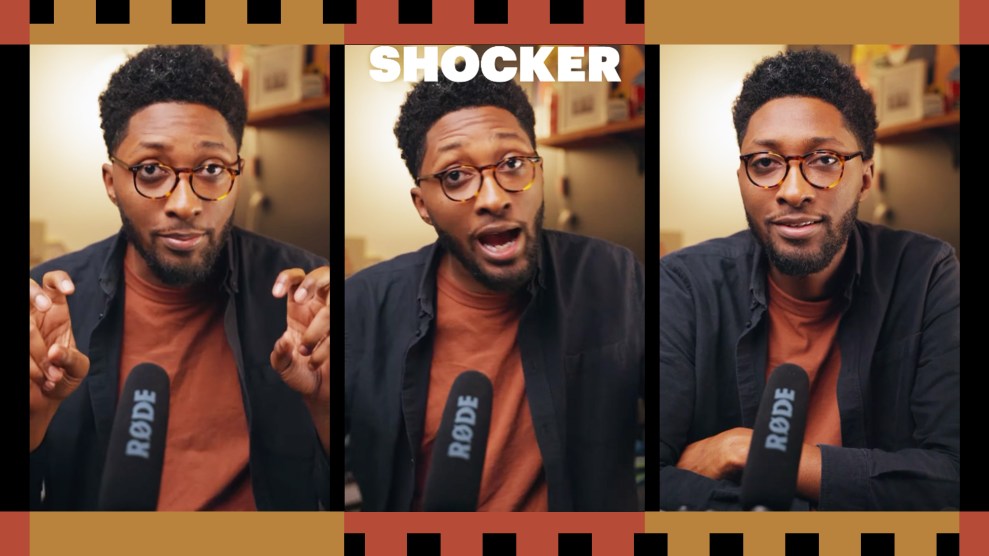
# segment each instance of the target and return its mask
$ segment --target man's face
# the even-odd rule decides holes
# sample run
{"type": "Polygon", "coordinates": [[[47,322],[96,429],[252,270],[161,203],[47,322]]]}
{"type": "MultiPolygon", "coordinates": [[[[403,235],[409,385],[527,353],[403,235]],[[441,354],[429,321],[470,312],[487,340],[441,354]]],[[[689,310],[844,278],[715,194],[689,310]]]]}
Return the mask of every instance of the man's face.
{"type": "MultiPolygon", "coordinates": [[[[789,275],[810,275],[833,267],[841,260],[835,256],[843,253],[857,216],[858,203],[864,197],[872,182],[872,161],[864,161],[859,157],[845,162],[842,179],[835,187],[826,190],[815,188],[804,179],[799,167],[799,161],[793,160],[783,183],[776,188],[764,189],[754,186],[747,177],[744,162],[740,164],[737,176],[748,223],[752,232],[762,244],[773,267],[781,273],[789,275]]],[[[819,99],[806,97],[784,97],[767,102],[752,115],[740,147],[741,154],[770,151],[786,156],[801,155],[815,150],[824,149],[847,155],[861,150],[855,137],[845,125],[841,113],[832,105],[819,99]]]]}
{"type": "MultiPolygon", "coordinates": [[[[493,169],[484,171],[481,187],[476,198],[463,202],[455,202],[446,197],[439,182],[434,179],[423,180],[411,192],[414,203],[423,221],[434,226],[442,244],[453,257],[453,271],[462,279],[487,291],[516,291],[531,278],[537,263],[543,211],[542,168],[537,164],[533,186],[527,190],[513,193],[505,190],[494,181],[493,169]]],[[[527,135],[513,115],[504,109],[487,106],[462,109],[448,114],[438,120],[426,133],[425,152],[419,176],[431,175],[458,165],[484,166],[498,162],[509,156],[533,155],[535,151],[527,135]]]]}
{"type": "MultiPolygon", "coordinates": [[[[190,285],[203,282],[208,278],[229,232],[239,187],[236,182],[228,197],[218,201],[206,201],[196,196],[189,184],[189,173],[182,173],[178,185],[167,199],[147,199],[136,192],[132,171],[120,164],[103,164],[103,178],[108,196],[119,209],[127,238],[141,256],[140,274],[147,279],[170,286],[190,285]]],[[[124,138],[113,155],[127,166],[160,163],[176,168],[193,168],[209,163],[232,165],[238,158],[237,144],[230,133],[225,119],[214,109],[198,104],[169,102],[150,105],[131,116],[124,138]]]]}

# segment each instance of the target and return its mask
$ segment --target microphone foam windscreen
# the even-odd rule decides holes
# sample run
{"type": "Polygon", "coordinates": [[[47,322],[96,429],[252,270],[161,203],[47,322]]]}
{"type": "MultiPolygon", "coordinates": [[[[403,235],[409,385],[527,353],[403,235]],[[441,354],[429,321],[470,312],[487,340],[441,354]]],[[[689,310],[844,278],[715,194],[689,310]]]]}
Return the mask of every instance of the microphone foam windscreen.
{"type": "Polygon", "coordinates": [[[458,376],[451,387],[434,444],[423,497],[423,511],[476,511],[489,433],[492,403],[492,385],[487,376],[475,370],[467,370],[458,376]]]}
{"type": "Polygon", "coordinates": [[[153,511],[157,508],[168,423],[170,386],[168,374],[160,367],[150,363],[141,363],[133,368],[125,383],[119,399],[109,442],[102,480],[98,508],[104,511],[135,510],[153,511]]]}
{"type": "Polygon", "coordinates": [[[746,510],[755,506],[764,506],[771,510],[790,510],[796,490],[797,476],[805,429],[809,395],[809,381],[806,372],[799,366],[786,363],[773,370],[767,382],[755,421],[747,462],[743,472],[741,490],[741,501],[746,510]]]}

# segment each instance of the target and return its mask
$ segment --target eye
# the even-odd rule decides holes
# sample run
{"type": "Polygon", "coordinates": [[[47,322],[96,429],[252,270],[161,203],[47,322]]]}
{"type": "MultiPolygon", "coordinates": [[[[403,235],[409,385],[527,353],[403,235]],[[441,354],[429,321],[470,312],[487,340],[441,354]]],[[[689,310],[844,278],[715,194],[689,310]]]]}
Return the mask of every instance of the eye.
{"type": "Polygon", "coordinates": [[[841,161],[837,153],[829,151],[819,151],[810,154],[806,158],[807,164],[817,167],[830,167],[839,165],[841,161]]]}
{"type": "Polygon", "coordinates": [[[197,173],[204,176],[211,177],[216,177],[225,172],[225,168],[223,165],[216,163],[208,163],[201,166],[197,169],[197,173]]]}
{"type": "Polygon", "coordinates": [[[448,189],[452,189],[461,187],[471,182],[475,174],[470,168],[464,167],[456,167],[444,172],[440,178],[444,186],[448,189]]]}
{"type": "Polygon", "coordinates": [[[151,179],[160,178],[165,176],[170,172],[157,163],[145,163],[134,167],[131,169],[136,169],[139,177],[145,179],[151,179]]]}
{"type": "Polygon", "coordinates": [[[767,153],[760,153],[749,159],[748,165],[750,169],[760,173],[767,173],[775,171],[782,168],[785,163],[777,156],[767,153]]]}
{"type": "Polygon", "coordinates": [[[498,169],[502,171],[514,171],[520,169],[524,164],[524,160],[519,157],[509,157],[502,161],[499,165],[498,169]]]}

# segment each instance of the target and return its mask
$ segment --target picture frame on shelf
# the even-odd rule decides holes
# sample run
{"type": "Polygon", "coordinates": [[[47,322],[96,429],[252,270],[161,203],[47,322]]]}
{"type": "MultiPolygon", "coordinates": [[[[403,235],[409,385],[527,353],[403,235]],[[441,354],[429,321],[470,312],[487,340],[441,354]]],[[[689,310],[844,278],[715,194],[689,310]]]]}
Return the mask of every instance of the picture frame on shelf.
{"type": "Polygon", "coordinates": [[[249,75],[249,93],[248,98],[249,110],[254,111],[292,104],[301,101],[303,97],[302,79],[305,60],[305,45],[275,45],[253,47],[248,55],[249,75]]]}
{"type": "Polygon", "coordinates": [[[608,124],[608,108],[609,86],[608,82],[568,82],[566,83],[557,83],[559,99],[558,122],[558,133],[569,133],[608,124]]]}
{"type": "Polygon", "coordinates": [[[927,71],[925,61],[919,59],[907,62],[901,65],[882,69],[876,72],[874,83],[876,94],[877,117],[881,128],[922,120],[924,116],[924,94],[927,71]]]}

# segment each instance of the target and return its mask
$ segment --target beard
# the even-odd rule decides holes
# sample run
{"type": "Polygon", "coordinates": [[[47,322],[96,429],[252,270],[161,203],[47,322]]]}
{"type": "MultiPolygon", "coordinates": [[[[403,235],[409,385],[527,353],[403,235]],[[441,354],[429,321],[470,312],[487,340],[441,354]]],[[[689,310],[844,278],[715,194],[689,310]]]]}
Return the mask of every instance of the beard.
{"type": "Polygon", "coordinates": [[[525,237],[525,251],[523,255],[523,266],[518,269],[502,272],[495,274],[486,272],[479,264],[477,255],[472,253],[470,249],[459,242],[451,235],[435,224],[436,218],[432,218],[440,246],[453,255],[478,283],[490,290],[496,292],[515,292],[527,284],[533,277],[538,266],[545,204],[544,202],[537,211],[531,233],[528,228],[523,227],[519,234],[525,237]]]}
{"type": "Polygon", "coordinates": [[[125,236],[129,242],[141,256],[150,270],[163,284],[173,287],[185,287],[203,284],[209,281],[214,273],[216,262],[226,243],[232,227],[233,215],[227,220],[217,237],[215,229],[204,230],[206,243],[199,254],[198,259],[193,257],[180,262],[171,262],[162,258],[152,242],[146,243],[133,223],[118,205],[125,236]]]}
{"type": "Polygon", "coordinates": [[[815,251],[803,252],[786,252],[775,242],[769,238],[767,229],[759,230],[754,223],[750,214],[746,210],[746,218],[751,232],[763,248],[771,265],[785,275],[794,276],[805,276],[819,272],[827,268],[837,254],[847,242],[855,226],[859,201],[856,199],[853,205],[840,219],[835,228],[834,221],[828,216],[821,217],[825,234],[820,248],[815,251]]]}

